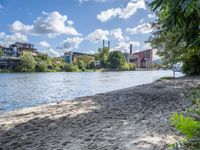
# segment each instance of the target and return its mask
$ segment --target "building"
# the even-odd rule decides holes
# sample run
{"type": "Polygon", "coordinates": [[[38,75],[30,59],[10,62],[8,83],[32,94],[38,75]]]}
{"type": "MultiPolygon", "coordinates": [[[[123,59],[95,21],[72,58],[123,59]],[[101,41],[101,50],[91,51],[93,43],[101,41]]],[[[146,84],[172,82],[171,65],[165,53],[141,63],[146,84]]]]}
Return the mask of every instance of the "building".
{"type": "Polygon", "coordinates": [[[11,57],[13,58],[0,58],[0,70],[5,70],[16,69],[17,64],[21,61],[19,60],[21,59],[17,58],[11,57]]]}
{"type": "Polygon", "coordinates": [[[36,56],[38,53],[36,49],[35,49],[33,44],[25,43],[16,42],[16,43],[9,45],[9,47],[0,46],[0,48],[3,52],[3,56],[1,57],[0,58],[0,70],[6,70],[15,69],[20,60],[19,56],[24,54],[22,53],[26,51],[28,52],[32,52],[33,56],[36,56]]]}
{"type": "Polygon", "coordinates": [[[94,55],[82,53],[69,51],[70,52],[65,52],[63,58],[65,61],[66,62],[71,64],[77,60],[77,58],[81,57],[82,56],[86,56],[91,57],[91,59],[95,60],[95,56],[94,55]]]}
{"type": "Polygon", "coordinates": [[[130,52],[128,53],[124,53],[125,58],[128,63],[133,63],[137,66],[135,67],[139,69],[143,68],[147,69],[151,68],[152,64],[153,54],[153,50],[151,49],[146,50],[135,53],[131,53],[133,52],[132,47],[133,47],[131,43],[130,45],[130,52]]]}
{"type": "Polygon", "coordinates": [[[25,43],[17,42],[15,43],[8,46],[10,47],[6,47],[0,46],[0,47],[3,51],[4,54],[2,55],[5,57],[19,57],[22,53],[26,51],[28,52],[32,52],[34,54],[32,55],[37,55],[38,53],[36,49],[35,49],[33,44],[25,43]]]}
{"type": "Polygon", "coordinates": [[[148,49],[143,51],[141,51],[133,54],[137,57],[136,58],[134,62],[135,63],[137,68],[143,68],[148,69],[152,67],[153,57],[153,51],[152,49],[148,49]]]}

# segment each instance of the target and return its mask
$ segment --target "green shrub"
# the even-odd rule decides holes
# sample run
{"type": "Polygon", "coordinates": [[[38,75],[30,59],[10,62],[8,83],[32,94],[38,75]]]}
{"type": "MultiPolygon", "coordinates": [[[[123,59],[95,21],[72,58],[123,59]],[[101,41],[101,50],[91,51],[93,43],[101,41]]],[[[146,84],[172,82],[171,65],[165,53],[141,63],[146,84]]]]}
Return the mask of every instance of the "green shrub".
{"type": "Polygon", "coordinates": [[[135,70],[135,65],[131,63],[125,63],[122,69],[124,71],[128,71],[135,70]]]}
{"type": "Polygon", "coordinates": [[[96,69],[95,64],[93,59],[92,61],[90,61],[88,65],[88,69],[96,69]]]}
{"type": "Polygon", "coordinates": [[[78,71],[78,66],[71,64],[65,64],[63,68],[64,71],[69,72],[74,72],[78,71]]]}
{"type": "MultiPolygon", "coordinates": [[[[200,91],[199,86],[197,89],[193,90],[191,98],[192,100],[193,105],[187,111],[186,116],[182,115],[184,114],[173,113],[170,119],[171,120],[171,124],[175,126],[175,128],[183,134],[184,134],[186,138],[185,139],[182,143],[187,149],[191,149],[198,150],[200,149],[200,91]]],[[[176,147],[177,145],[178,144],[173,145],[176,147]]]]}
{"type": "Polygon", "coordinates": [[[36,72],[46,72],[47,70],[47,64],[44,62],[40,62],[36,64],[35,69],[36,72]]]}

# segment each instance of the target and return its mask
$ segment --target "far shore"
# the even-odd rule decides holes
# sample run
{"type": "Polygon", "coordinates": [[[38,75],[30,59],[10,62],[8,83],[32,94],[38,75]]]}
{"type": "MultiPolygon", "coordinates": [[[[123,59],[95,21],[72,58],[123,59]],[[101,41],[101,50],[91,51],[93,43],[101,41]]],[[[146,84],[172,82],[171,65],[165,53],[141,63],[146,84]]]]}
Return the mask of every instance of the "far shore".
{"type": "Polygon", "coordinates": [[[174,79],[170,79],[160,80],[152,83],[133,87],[95,95],[74,99],[76,100],[64,101],[60,103],[55,103],[13,111],[0,115],[0,149],[19,150],[29,149],[33,150],[46,149],[86,150],[162,150],[168,150],[168,145],[182,138],[169,123],[168,119],[172,112],[183,112],[190,104],[190,100],[186,99],[184,95],[186,91],[200,84],[200,76],[196,77],[185,77],[174,79]]]}

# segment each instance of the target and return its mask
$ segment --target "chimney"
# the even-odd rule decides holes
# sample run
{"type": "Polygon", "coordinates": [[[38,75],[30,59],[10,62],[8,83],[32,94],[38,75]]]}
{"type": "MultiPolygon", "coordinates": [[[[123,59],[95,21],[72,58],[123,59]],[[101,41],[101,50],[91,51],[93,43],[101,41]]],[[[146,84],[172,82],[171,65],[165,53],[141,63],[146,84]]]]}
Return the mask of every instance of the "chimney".
{"type": "Polygon", "coordinates": [[[110,41],[108,41],[108,47],[110,50],[110,41]]]}
{"type": "Polygon", "coordinates": [[[133,45],[131,43],[130,45],[130,54],[132,54],[132,49],[133,45]]]}
{"type": "Polygon", "coordinates": [[[105,46],[105,40],[103,40],[103,49],[105,46]]]}

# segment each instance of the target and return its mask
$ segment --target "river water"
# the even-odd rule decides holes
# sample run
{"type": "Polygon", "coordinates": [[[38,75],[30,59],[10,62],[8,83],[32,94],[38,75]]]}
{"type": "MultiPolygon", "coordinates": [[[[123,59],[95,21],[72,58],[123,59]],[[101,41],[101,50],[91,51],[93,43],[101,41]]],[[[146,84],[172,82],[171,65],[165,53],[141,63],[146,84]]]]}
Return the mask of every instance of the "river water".
{"type": "MultiPolygon", "coordinates": [[[[57,73],[4,73],[0,74],[0,113],[23,108],[64,100],[70,100],[75,98],[84,96],[93,95],[99,93],[107,92],[115,90],[129,87],[148,83],[152,82],[164,76],[171,76],[173,75],[172,71],[142,71],[120,72],[89,72],[69,73],[65,73],[61,72],[57,73]]],[[[175,73],[177,77],[184,75],[179,73],[175,73]]]]}

